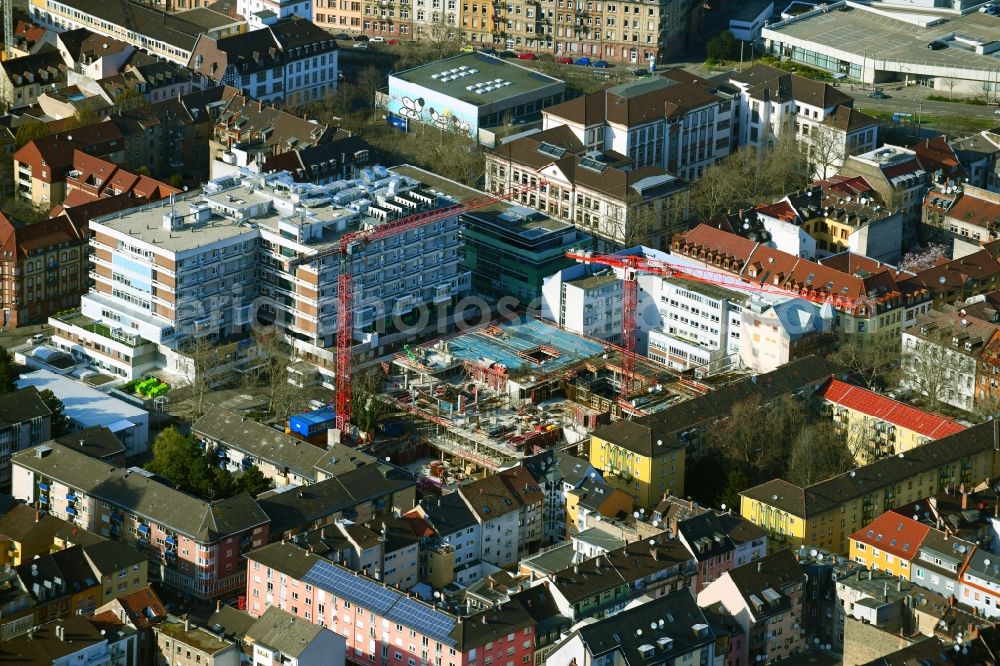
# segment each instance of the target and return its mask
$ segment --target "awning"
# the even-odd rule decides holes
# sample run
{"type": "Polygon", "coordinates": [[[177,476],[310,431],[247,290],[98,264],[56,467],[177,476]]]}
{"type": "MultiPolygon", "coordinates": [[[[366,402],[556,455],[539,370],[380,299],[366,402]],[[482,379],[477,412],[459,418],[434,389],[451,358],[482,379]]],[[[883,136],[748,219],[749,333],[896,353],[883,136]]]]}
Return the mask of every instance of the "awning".
{"type": "Polygon", "coordinates": [[[40,483],[39,484],[39,489],[43,491],[49,491],[49,487],[47,483],[42,482],[40,483]]]}
{"type": "Polygon", "coordinates": [[[67,507],[66,512],[69,515],[76,515],[76,509],[73,507],[67,507]]]}
{"type": "Polygon", "coordinates": [[[174,536],[167,536],[164,543],[172,545],[176,545],[177,542],[174,536]]]}
{"type": "Polygon", "coordinates": [[[148,534],[150,530],[149,526],[141,524],[138,527],[138,531],[144,534],[148,534]]]}
{"type": "Polygon", "coordinates": [[[69,501],[74,502],[78,499],[77,498],[73,493],[70,493],[66,495],[66,499],[69,501]]]}
{"type": "Polygon", "coordinates": [[[47,504],[49,500],[48,499],[47,497],[41,496],[38,501],[43,504],[47,504]]]}
{"type": "Polygon", "coordinates": [[[132,428],[136,426],[136,424],[126,419],[121,419],[110,424],[106,426],[109,430],[115,433],[132,428]]]}

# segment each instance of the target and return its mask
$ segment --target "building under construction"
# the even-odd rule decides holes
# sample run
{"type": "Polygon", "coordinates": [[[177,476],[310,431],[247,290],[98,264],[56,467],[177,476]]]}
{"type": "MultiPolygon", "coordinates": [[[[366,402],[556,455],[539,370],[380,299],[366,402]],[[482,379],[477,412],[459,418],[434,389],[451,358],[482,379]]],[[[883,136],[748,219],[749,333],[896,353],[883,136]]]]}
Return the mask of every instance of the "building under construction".
{"type": "Polygon", "coordinates": [[[592,429],[617,417],[651,413],[697,394],[701,387],[682,381],[666,367],[646,359],[637,359],[635,389],[625,404],[618,399],[622,375],[622,352],[612,344],[578,335],[539,318],[523,317],[492,322],[487,325],[410,349],[394,358],[389,394],[397,406],[431,425],[424,432],[430,443],[444,453],[493,471],[503,464],[553,446],[570,448],[584,440],[592,429]]]}

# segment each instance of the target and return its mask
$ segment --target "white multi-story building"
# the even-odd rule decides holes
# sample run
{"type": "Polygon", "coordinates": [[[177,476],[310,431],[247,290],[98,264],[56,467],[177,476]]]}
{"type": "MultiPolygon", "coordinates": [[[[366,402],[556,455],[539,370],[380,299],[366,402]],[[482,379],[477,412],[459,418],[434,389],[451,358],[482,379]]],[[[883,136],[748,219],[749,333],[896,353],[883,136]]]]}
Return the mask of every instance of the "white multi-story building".
{"type": "Polygon", "coordinates": [[[309,0],[237,0],[236,7],[236,13],[245,18],[248,26],[252,30],[295,16],[311,21],[313,17],[312,4],[309,0]]]}
{"type": "Polygon", "coordinates": [[[246,632],[246,637],[252,646],[252,666],[272,666],[279,663],[288,666],[321,666],[345,663],[346,641],[344,637],[328,629],[271,605],[246,632]]]}
{"type": "Polygon", "coordinates": [[[661,319],[660,326],[648,331],[648,354],[650,358],[677,370],[697,369],[706,374],[722,371],[738,363],[741,313],[747,299],[744,294],[714,285],[678,278],[646,280],[661,319]]]}
{"type": "Polygon", "coordinates": [[[620,343],[621,339],[623,305],[621,279],[609,268],[593,272],[589,266],[576,265],[545,278],[542,288],[542,316],[555,322],[568,330],[590,337],[620,343]]]}
{"type": "MultiPolygon", "coordinates": [[[[81,309],[90,324],[68,332],[69,324],[52,317],[57,344],[81,357],[115,361],[114,372],[125,377],[131,374],[130,359],[105,350],[108,330],[133,346],[148,341],[157,345],[167,372],[187,373],[189,364],[175,352],[194,338],[214,340],[245,334],[257,320],[270,321],[295,339],[296,350],[324,362],[337,330],[336,309],[340,254],[310,262],[309,257],[338,247],[343,234],[372,229],[402,217],[450,204],[451,200],[408,177],[378,167],[363,170],[360,178],[321,186],[294,182],[288,173],[226,177],[211,181],[199,192],[91,221],[94,287],[81,300],[81,309]]],[[[459,270],[458,214],[381,240],[352,246],[349,264],[354,277],[354,333],[373,325],[377,331],[389,317],[406,314],[423,305],[438,305],[470,291],[470,274],[459,270]]],[[[362,341],[378,346],[378,332],[365,333],[362,341]]]]}
{"type": "Polygon", "coordinates": [[[588,150],[611,151],[628,157],[635,168],[657,166],[683,179],[700,178],[704,169],[730,153],[734,105],[732,100],[717,93],[715,85],[676,68],[651,79],[623,84],[565,102],[543,110],[543,130],[563,126],[567,127],[588,150]]]}
{"type": "Polygon", "coordinates": [[[774,143],[784,137],[793,137],[806,145],[818,178],[826,178],[834,174],[848,156],[873,150],[878,145],[878,120],[853,109],[853,99],[830,85],[802,77],[767,66],[758,64],[733,76],[730,82],[739,88],[739,144],[761,147],[774,143]]]}
{"type": "Polygon", "coordinates": [[[336,91],[338,79],[338,55],[336,42],[331,35],[307,19],[293,17],[252,31],[221,38],[201,35],[194,47],[188,65],[201,79],[203,86],[227,85],[241,89],[248,96],[261,101],[297,105],[322,98],[336,91]]]}

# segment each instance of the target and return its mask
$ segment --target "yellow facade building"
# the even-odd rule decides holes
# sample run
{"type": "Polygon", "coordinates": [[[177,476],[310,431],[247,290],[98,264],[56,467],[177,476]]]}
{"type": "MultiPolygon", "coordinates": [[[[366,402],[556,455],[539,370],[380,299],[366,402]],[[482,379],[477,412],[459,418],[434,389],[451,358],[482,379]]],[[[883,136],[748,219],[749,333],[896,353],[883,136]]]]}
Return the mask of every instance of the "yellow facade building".
{"type": "Polygon", "coordinates": [[[665,493],[683,496],[686,453],[683,444],[679,444],[676,436],[668,437],[666,429],[660,430],[655,423],[643,424],[633,421],[620,421],[593,432],[591,439],[589,459],[592,465],[601,472],[608,485],[618,489],[631,497],[636,506],[651,511],[665,493]]]}
{"type": "Polygon", "coordinates": [[[911,563],[917,556],[921,544],[929,531],[930,527],[901,514],[889,511],[850,536],[850,546],[849,557],[869,569],[887,572],[899,578],[910,580],[912,572],[911,563]]]}
{"type": "Polygon", "coordinates": [[[966,430],[965,426],[950,418],[931,413],[836,379],[831,379],[817,394],[821,413],[831,418],[845,438],[859,465],[865,465],[880,459],[902,453],[927,443],[966,430]]]}
{"type": "Polygon", "coordinates": [[[985,423],[803,488],[778,478],[741,492],[741,514],[752,522],[765,529],[774,542],[795,548],[806,543],[847,554],[849,548],[849,537],[886,511],[961,484],[972,487],[987,479],[996,478],[1000,470],[1000,441],[992,423],[985,423]]]}

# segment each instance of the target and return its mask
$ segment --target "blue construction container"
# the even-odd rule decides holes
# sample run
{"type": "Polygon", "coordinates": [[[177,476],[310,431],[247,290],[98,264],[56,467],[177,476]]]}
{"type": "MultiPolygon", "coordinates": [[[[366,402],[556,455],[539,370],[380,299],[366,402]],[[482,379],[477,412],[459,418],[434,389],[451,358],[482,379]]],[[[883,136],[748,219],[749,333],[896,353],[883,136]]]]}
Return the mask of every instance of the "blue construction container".
{"type": "Polygon", "coordinates": [[[290,417],[289,422],[289,429],[304,438],[308,438],[326,431],[336,426],[336,415],[333,409],[329,407],[324,407],[319,409],[290,417]]]}

